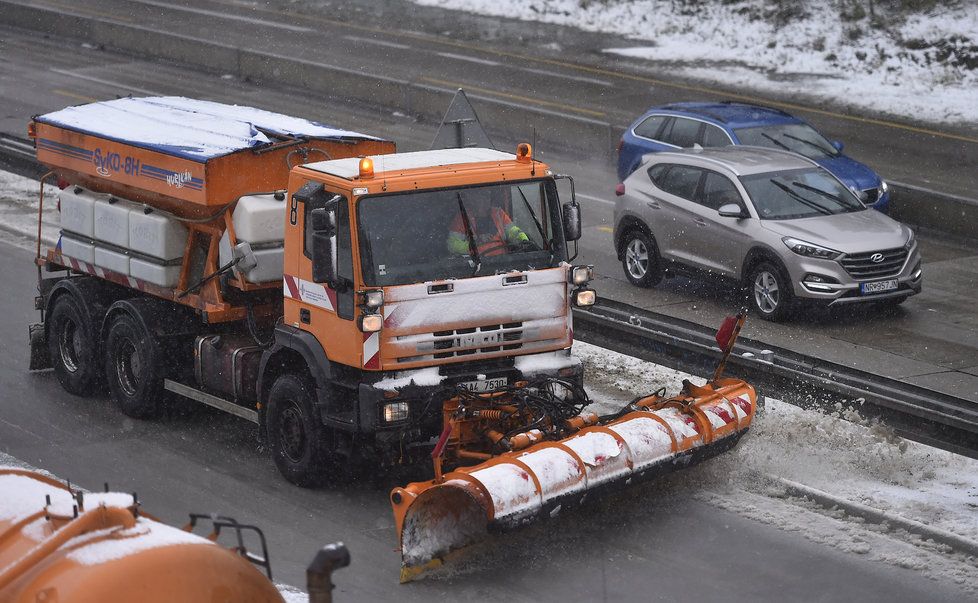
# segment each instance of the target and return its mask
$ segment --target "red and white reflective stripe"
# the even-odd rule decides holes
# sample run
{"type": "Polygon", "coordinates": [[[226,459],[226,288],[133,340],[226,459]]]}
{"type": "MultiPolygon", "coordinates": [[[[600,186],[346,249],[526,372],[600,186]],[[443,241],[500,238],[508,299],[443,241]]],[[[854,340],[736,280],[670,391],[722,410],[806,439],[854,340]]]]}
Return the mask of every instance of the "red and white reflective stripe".
{"type": "Polygon", "coordinates": [[[283,275],[283,293],[286,297],[310,304],[335,313],[336,303],[336,291],[323,285],[304,280],[291,275],[283,275]]]}
{"type": "Polygon", "coordinates": [[[363,367],[367,369],[380,369],[380,332],[363,333],[363,367]]]}

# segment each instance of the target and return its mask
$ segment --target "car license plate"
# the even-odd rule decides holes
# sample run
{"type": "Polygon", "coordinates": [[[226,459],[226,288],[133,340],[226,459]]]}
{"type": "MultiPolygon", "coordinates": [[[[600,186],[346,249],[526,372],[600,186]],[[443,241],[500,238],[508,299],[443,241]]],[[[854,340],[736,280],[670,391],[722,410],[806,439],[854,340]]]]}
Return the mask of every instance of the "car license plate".
{"type": "Polygon", "coordinates": [[[508,379],[504,377],[482,380],[470,381],[459,383],[459,386],[471,392],[488,392],[500,389],[508,385],[508,379]]]}
{"type": "Polygon", "coordinates": [[[897,280],[887,280],[883,281],[879,281],[860,284],[860,290],[862,294],[873,294],[897,289],[898,285],[897,280]]]}

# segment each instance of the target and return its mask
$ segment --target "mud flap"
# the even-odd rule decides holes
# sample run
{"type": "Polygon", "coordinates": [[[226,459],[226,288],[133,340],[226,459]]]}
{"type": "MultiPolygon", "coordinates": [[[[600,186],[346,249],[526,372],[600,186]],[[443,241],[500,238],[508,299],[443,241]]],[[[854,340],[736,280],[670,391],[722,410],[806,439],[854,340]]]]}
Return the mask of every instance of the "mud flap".
{"type": "Polygon", "coordinates": [[[30,349],[29,370],[34,371],[48,369],[52,368],[51,360],[48,351],[45,327],[43,323],[36,323],[29,325],[29,339],[30,349]]]}

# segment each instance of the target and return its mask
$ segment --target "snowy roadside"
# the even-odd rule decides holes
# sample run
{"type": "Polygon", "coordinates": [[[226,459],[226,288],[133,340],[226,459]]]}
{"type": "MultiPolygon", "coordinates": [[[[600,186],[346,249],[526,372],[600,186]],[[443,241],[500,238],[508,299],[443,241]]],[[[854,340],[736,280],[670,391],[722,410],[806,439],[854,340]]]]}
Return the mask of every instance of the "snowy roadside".
{"type": "MultiPolygon", "coordinates": [[[[874,525],[847,514],[844,508],[826,509],[812,501],[791,497],[783,485],[767,476],[787,479],[849,501],[943,530],[978,542],[978,461],[894,436],[886,427],[862,418],[857,409],[838,407],[831,415],[800,408],[787,402],[767,397],[752,426],[752,432],[730,453],[676,475],[675,480],[687,485],[696,483],[696,498],[740,515],[799,534],[815,542],[905,568],[916,569],[934,579],[949,579],[969,591],[978,591],[978,561],[945,546],[885,525],[874,525]]],[[[575,354],[583,359],[590,394],[602,412],[619,407],[624,402],[665,385],[668,394],[677,393],[685,377],[699,385],[704,379],[579,341],[575,343],[575,354]]]]}
{"type": "Polygon", "coordinates": [[[635,46],[604,48],[605,53],[669,65],[667,72],[683,78],[806,97],[910,119],[946,123],[972,123],[978,121],[978,103],[974,102],[978,79],[978,13],[970,2],[939,3],[928,11],[896,13],[880,5],[875,16],[854,4],[845,10],[832,0],[811,0],[805,3],[774,3],[752,0],[705,2],[655,0],[411,0],[418,4],[494,16],[557,24],[634,39],[635,46]]]}
{"type": "MultiPolygon", "coordinates": [[[[39,181],[0,170],[0,240],[31,250],[36,250],[37,219],[39,200],[39,181]]],[[[46,184],[44,214],[42,222],[42,244],[53,247],[58,242],[60,217],[57,208],[57,187],[46,184]]]]}
{"type": "MultiPolygon", "coordinates": [[[[33,471],[58,480],[63,482],[63,479],[44,470],[36,467],[0,450],[0,469],[6,468],[10,468],[33,471]]],[[[302,590],[292,586],[283,584],[275,584],[286,603],[308,603],[308,595],[302,590]]],[[[89,492],[81,488],[75,483],[71,486],[77,490],[81,489],[86,492],[89,492]]]]}

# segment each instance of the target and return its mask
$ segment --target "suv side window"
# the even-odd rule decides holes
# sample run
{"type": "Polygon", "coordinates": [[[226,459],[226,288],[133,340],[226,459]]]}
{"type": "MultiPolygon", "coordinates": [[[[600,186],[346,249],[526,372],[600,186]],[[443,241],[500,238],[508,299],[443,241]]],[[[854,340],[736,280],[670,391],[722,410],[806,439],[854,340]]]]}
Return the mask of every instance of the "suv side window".
{"type": "Polygon", "coordinates": [[[661,136],[660,140],[679,147],[686,148],[691,147],[698,142],[701,128],[704,124],[698,121],[678,117],[673,120],[671,128],[667,128],[661,136]]]}
{"type": "Polygon", "coordinates": [[[666,119],[666,116],[660,115],[652,115],[646,119],[640,124],[634,128],[634,133],[639,136],[651,139],[657,139],[658,133],[666,119]]]}
{"type": "Polygon", "coordinates": [[[717,147],[728,146],[732,144],[730,139],[726,133],[719,127],[711,124],[704,124],[705,128],[702,139],[701,146],[706,147],[717,147]]]}
{"type": "Polygon", "coordinates": [[[691,201],[695,199],[696,193],[703,170],[695,167],[682,165],[672,165],[666,174],[661,180],[661,184],[658,185],[663,191],[691,201]]]}
{"type": "Polygon", "coordinates": [[[697,198],[696,202],[710,209],[717,210],[723,205],[733,203],[743,207],[743,202],[740,194],[733,182],[721,174],[707,170],[701,193],[697,198]]]}
{"type": "Polygon", "coordinates": [[[669,164],[658,164],[648,169],[648,174],[650,179],[657,187],[662,188],[662,183],[665,173],[670,166],[669,164]]]}

